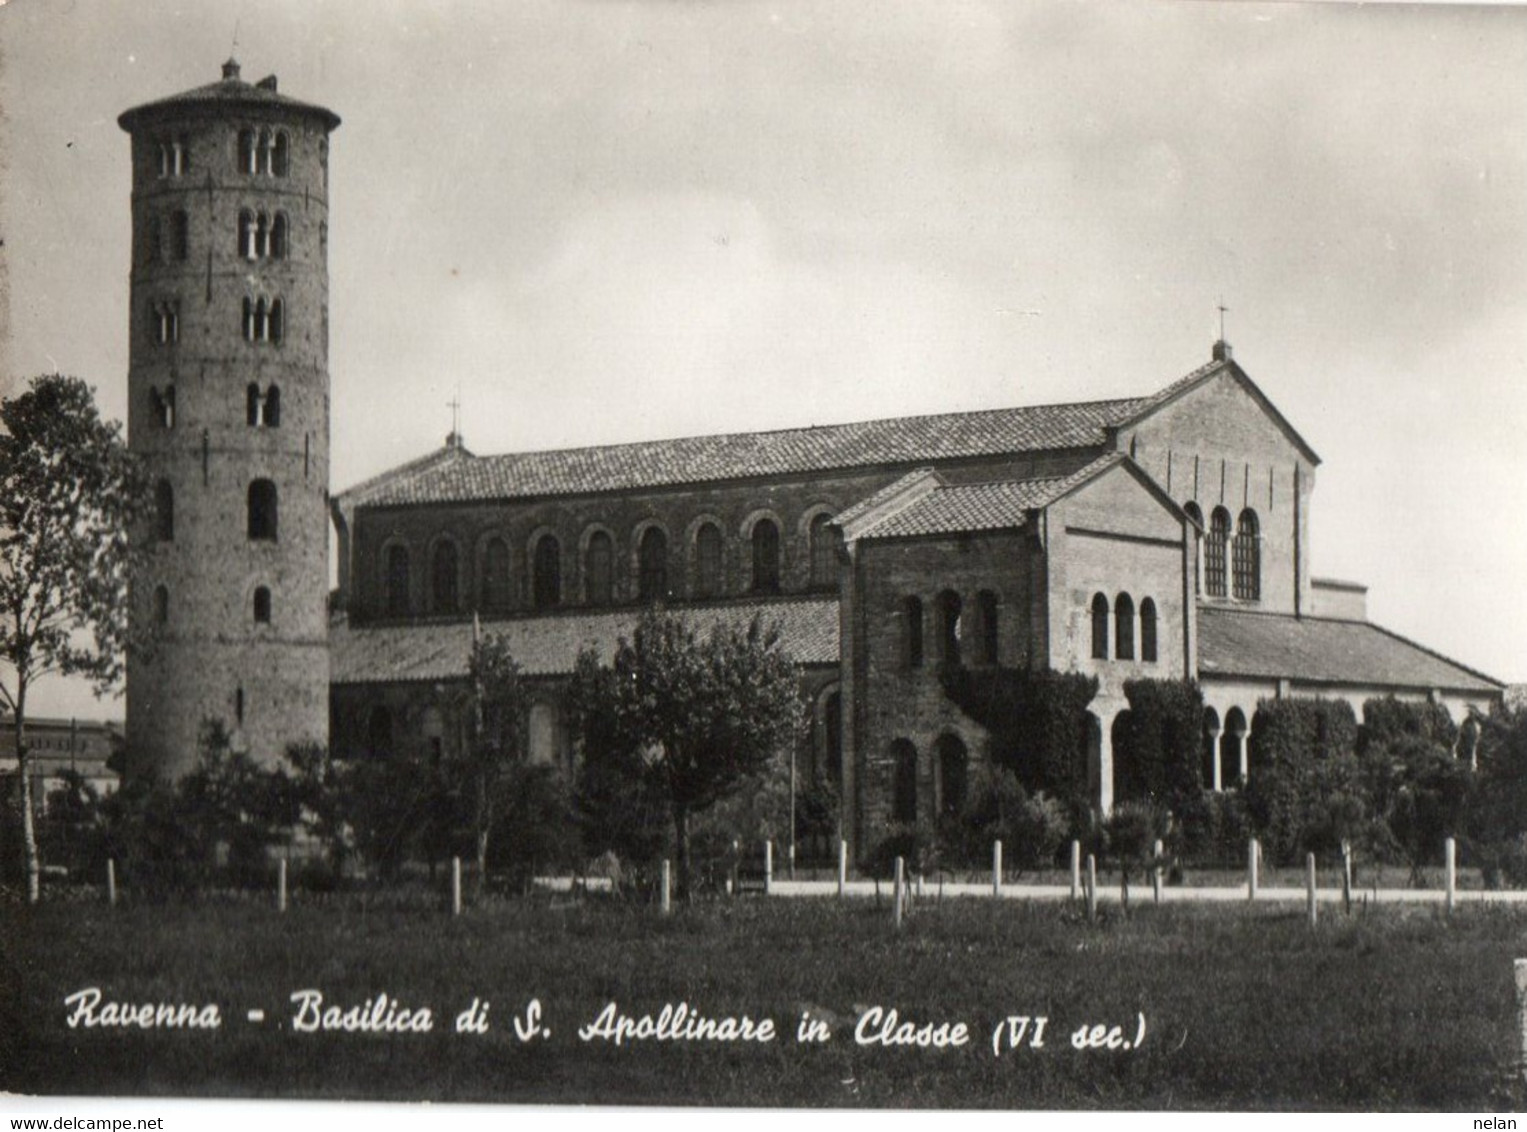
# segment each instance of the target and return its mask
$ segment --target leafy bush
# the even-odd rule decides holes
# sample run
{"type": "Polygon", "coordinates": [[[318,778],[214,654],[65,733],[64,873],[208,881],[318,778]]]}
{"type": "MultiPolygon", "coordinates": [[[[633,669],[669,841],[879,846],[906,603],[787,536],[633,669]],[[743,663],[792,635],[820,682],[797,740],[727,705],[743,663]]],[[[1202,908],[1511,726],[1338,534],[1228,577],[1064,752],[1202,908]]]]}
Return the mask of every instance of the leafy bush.
{"type": "Polygon", "coordinates": [[[1122,801],[1144,801],[1178,814],[1197,802],[1202,793],[1203,699],[1196,682],[1139,679],[1127,681],[1123,687],[1130,706],[1117,723],[1114,756],[1116,771],[1116,798],[1122,801]]]}
{"type": "Polygon", "coordinates": [[[1043,792],[1029,794],[1011,773],[999,772],[991,784],[957,820],[947,834],[941,833],[941,840],[956,851],[958,862],[979,868],[990,861],[994,841],[1002,840],[1004,869],[1020,870],[1050,867],[1071,831],[1071,821],[1066,809],[1057,799],[1043,792]]]}
{"type": "Polygon", "coordinates": [[[1262,700],[1254,717],[1249,741],[1250,774],[1245,793],[1253,824],[1270,858],[1286,863],[1295,861],[1314,837],[1348,811],[1343,807],[1325,810],[1321,792],[1335,784],[1346,790],[1357,739],[1357,722],[1350,706],[1345,701],[1314,699],[1262,700]]]}

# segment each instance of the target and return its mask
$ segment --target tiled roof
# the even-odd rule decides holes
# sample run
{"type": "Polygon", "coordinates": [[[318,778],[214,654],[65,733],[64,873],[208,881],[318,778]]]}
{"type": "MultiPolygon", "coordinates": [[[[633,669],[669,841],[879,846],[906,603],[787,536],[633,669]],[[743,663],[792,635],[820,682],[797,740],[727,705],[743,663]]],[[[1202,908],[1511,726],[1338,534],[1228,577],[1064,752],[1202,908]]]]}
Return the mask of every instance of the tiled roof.
{"type": "Polygon", "coordinates": [[[1017,528],[1025,524],[1030,511],[1047,506],[1104,469],[1125,459],[1120,453],[1109,453],[1067,476],[940,486],[858,534],[860,538],[869,539],[945,534],[1017,528]]]}
{"type": "Polygon", "coordinates": [[[226,77],[219,81],[129,109],[118,117],[120,128],[131,131],[140,117],[149,116],[161,111],[201,105],[242,105],[278,107],[283,110],[309,114],[319,117],[330,131],[340,125],[340,118],[328,109],[279,94],[276,90],[240,81],[237,64],[230,60],[224,71],[226,77]]]}
{"type": "MultiPolygon", "coordinates": [[[[340,685],[461,679],[466,676],[473,631],[471,622],[420,623],[359,628],[337,620],[330,628],[330,683],[340,685]]],[[[639,611],[628,609],[482,621],[483,634],[503,634],[524,674],[534,676],[570,674],[580,651],[590,643],[608,660],[620,638],[631,634],[640,616],[639,611]]],[[[674,610],[702,636],[718,625],[745,628],[758,613],[765,627],[778,626],[784,649],[797,664],[837,664],[839,657],[839,607],[836,598],[783,599],[674,610]]]]}
{"type": "Polygon", "coordinates": [[[1105,443],[1108,424],[1133,412],[1142,402],[1141,398],[887,419],[860,423],[641,442],[619,445],[456,459],[419,472],[373,482],[361,502],[365,504],[418,504],[568,495],[711,481],[999,455],[1030,451],[1094,447],[1105,443]]]}
{"type": "Polygon", "coordinates": [[[1502,690],[1498,682],[1371,623],[1246,612],[1205,606],[1199,610],[1199,665],[1201,676],[1216,675],[1288,679],[1321,683],[1493,693],[1502,690]]]}

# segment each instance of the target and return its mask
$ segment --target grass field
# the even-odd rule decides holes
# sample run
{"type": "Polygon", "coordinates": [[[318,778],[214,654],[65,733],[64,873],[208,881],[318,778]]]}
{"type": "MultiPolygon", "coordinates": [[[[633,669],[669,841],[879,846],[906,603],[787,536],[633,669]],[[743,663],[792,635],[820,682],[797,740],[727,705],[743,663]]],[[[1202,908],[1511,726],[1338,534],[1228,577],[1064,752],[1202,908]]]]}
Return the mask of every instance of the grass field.
{"type": "Polygon", "coordinates": [[[1436,909],[1388,907],[1349,917],[1331,914],[1312,933],[1300,912],[1267,906],[1146,906],[1090,924],[1069,907],[1008,901],[924,901],[897,934],[886,903],[747,899],[698,905],[661,920],[650,909],[603,902],[501,902],[452,919],[426,908],[350,895],[278,914],[268,904],[245,901],[117,908],[70,902],[0,909],[0,1090],[35,1093],[754,1105],[1063,1108],[1511,1108],[1523,1099],[1511,1082],[1517,1045],[1511,960],[1527,953],[1527,912],[1471,906],[1447,921],[1436,909]],[[579,1040],[609,1002],[633,1017],[683,1002],[706,1017],[772,1018],[779,1036],[771,1043],[579,1040]],[[294,1032],[292,993],[311,988],[348,1009],[384,993],[408,1009],[432,1008],[431,1033],[294,1032]],[[218,1004],[219,1029],[69,1028],[65,997],[91,986],[111,1002],[218,1004]],[[971,1039],[963,1048],[887,1048],[856,1043],[856,1022],[873,1005],[920,1024],[965,1022],[971,1039]],[[992,1052],[992,1032],[1009,1014],[1048,1017],[1043,1047],[992,1052]],[[1139,1048],[1077,1050],[1070,1039],[1080,1026],[1120,1026],[1115,1042],[1135,1040],[1141,1015],[1147,1028],[1139,1048]],[[455,1034],[454,1019],[475,998],[491,1002],[486,1034],[455,1034]],[[550,1035],[520,1041],[512,1022],[536,998],[550,1035]],[[804,1010],[834,1025],[829,1042],[797,1043],[796,1027],[804,1010]]]}

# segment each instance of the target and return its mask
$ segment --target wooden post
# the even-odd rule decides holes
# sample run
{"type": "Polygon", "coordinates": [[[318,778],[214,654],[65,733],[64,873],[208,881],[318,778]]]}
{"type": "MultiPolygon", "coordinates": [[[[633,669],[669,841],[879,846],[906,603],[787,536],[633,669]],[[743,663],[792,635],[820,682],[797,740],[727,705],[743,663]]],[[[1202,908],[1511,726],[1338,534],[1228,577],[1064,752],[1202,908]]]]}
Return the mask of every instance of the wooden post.
{"type": "Polygon", "coordinates": [[[900,856],[896,856],[894,867],[894,924],[897,929],[901,928],[904,906],[904,859],[900,856]]]}
{"type": "Polygon", "coordinates": [[[1070,865],[1070,898],[1073,902],[1078,899],[1080,894],[1080,869],[1081,863],[1080,844],[1078,840],[1073,840],[1071,844],[1070,865]]]}
{"type": "Polygon", "coordinates": [[[1088,854],[1087,859],[1086,892],[1086,898],[1087,916],[1090,921],[1096,919],[1097,898],[1096,857],[1092,854],[1088,854]]]}
{"type": "Polygon", "coordinates": [[[1307,913],[1310,926],[1314,928],[1317,922],[1317,884],[1316,859],[1314,853],[1307,853],[1307,913]]]}
{"type": "Polygon", "coordinates": [[[1157,904],[1161,903],[1163,876],[1160,862],[1163,858],[1164,848],[1162,840],[1158,839],[1154,842],[1153,851],[1153,890],[1154,900],[1157,904]]]}
{"type": "Polygon", "coordinates": [[[114,907],[117,901],[117,894],[115,870],[115,864],[114,859],[109,858],[107,862],[107,888],[108,902],[109,906],[114,907]]]}
{"type": "Polygon", "coordinates": [[[740,874],[740,840],[734,839],[732,847],[732,863],[730,883],[730,895],[734,897],[739,896],[740,874]]]}
{"type": "Polygon", "coordinates": [[[660,888],[660,913],[665,916],[671,914],[671,861],[665,857],[661,863],[660,888]]]}
{"type": "Polygon", "coordinates": [[[993,844],[993,897],[1001,897],[1003,859],[1003,847],[1001,839],[996,839],[993,844]]]}
{"type": "Polygon", "coordinates": [[[838,859],[838,897],[844,897],[846,890],[848,848],[846,840],[840,839],[838,859]]]}
{"type": "Polygon", "coordinates": [[[1454,910],[1456,897],[1456,841],[1452,836],[1445,840],[1446,890],[1446,911],[1450,916],[1454,910]]]}
{"type": "Polygon", "coordinates": [[[1351,915],[1352,864],[1352,856],[1351,845],[1349,841],[1343,840],[1342,844],[1343,870],[1343,904],[1345,914],[1351,915]]]}
{"type": "Polygon", "coordinates": [[[773,877],[773,854],[772,839],[767,839],[764,843],[764,892],[766,896],[771,894],[773,877]]]}
{"type": "Polygon", "coordinates": [[[1259,842],[1253,837],[1248,843],[1247,869],[1248,873],[1248,899],[1252,901],[1256,900],[1258,886],[1259,842]]]}
{"type": "Polygon", "coordinates": [[[460,916],[462,908],[461,859],[455,855],[452,859],[451,878],[451,911],[453,916],[460,916]]]}
{"type": "Polygon", "coordinates": [[[1527,959],[1515,959],[1514,970],[1518,1024],[1518,1042],[1517,1059],[1518,1075],[1523,1081],[1527,1081],[1527,959]]]}
{"type": "Polygon", "coordinates": [[[287,909],[288,900],[287,889],[287,869],[288,863],[286,858],[282,857],[278,862],[277,885],[277,904],[278,912],[284,913],[287,909]]]}

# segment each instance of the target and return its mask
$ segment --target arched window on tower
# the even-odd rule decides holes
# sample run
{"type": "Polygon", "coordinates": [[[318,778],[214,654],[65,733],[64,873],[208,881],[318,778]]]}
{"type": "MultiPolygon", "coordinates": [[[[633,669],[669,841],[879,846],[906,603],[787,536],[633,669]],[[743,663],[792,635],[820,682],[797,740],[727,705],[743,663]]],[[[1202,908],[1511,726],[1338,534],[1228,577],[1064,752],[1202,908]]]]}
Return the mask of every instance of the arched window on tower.
{"type": "Polygon", "coordinates": [[[1134,603],[1129,593],[1120,593],[1114,603],[1115,625],[1115,655],[1117,659],[1134,660],[1134,603]]]}
{"type": "Polygon", "coordinates": [[[281,420],[281,401],[280,390],[277,385],[272,384],[265,393],[262,422],[267,427],[279,427],[281,420]]]}
{"type": "Polygon", "coordinates": [[[1205,592],[1212,597],[1226,597],[1226,562],[1231,523],[1229,512],[1223,507],[1216,507],[1211,516],[1210,527],[1205,547],[1205,592]]]}
{"type": "Polygon", "coordinates": [[[271,301],[269,311],[268,328],[267,337],[270,342],[279,344],[283,340],[284,334],[284,313],[282,299],[276,298],[271,301]]]}
{"type": "Polygon", "coordinates": [[[486,611],[499,612],[508,609],[510,605],[510,584],[509,551],[507,542],[501,538],[495,537],[489,540],[484,550],[482,588],[482,602],[486,611]]]}
{"type": "Polygon", "coordinates": [[[247,531],[249,540],[266,541],[276,541],[278,537],[278,501],[276,485],[269,479],[257,479],[250,483],[247,494],[247,531]]]}
{"type": "Polygon", "coordinates": [[[1187,537],[1193,539],[1194,559],[1194,582],[1195,594],[1202,592],[1203,580],[1202,540],[1204,529],[1204,522],[1201,510],[1195,502],[1190,501],[1184,504],[1184,511],[1193,522],[1194,528],[1189,531],[1187,537]]]}
{"type": "Polygon", "coordinates": [[[168,542],[174,541],[174,489],[168,480],[160,479],[155,486],[155,530],[157,541],[168,542]]]}
{"type": "Polygon", "coordinates": [[[254,174],[258,172],[258,160],[257,135],[253,129],[245,129],[240,131],[238,138],[239,153],[238,166],[240,172],[247,174],[254,174]]]}
{"type": "Polygon", "coordinates": [[[1140,658],[1143,662],[1154,663],[1158,661],[1157,628],[1157,611],[1154,601],[1147,597],[1141,600],[1140,611],[1140,658]]]}
{"type": "Polygon", "coordinates": [[[958,665],[961,661],[960,645],[962,602],[959,594],[951,590],[944,590],[938,596],[938,607],[940,658],[947,665],[958,665]]]}
{"type": "Polygon", "coordinates": [[[780,543],[779,528],[771,519],[761,518],[754,524],[751,537],[752,551],[752,592],[766,594],[778,593],[780,588],[780,543]]]}
{"type": "Polygon", "coordinates": [[[253,212],[246,209],[239,212],[238,223],[238,255],[250,261],[257,259],[256,228],[256,222],[253,212]]]}
{"type": "Polygon", "coordinates": [[[695,595],[700,598],[717,597],[722,591],[722,538],[720,530],[715,523],[707,522],[700,526],[696,534],[696,564],[695,595]]]}
{"type": "Polygon", "coordinates": [[[171,383],[161,391],[155,387],[150,388],[150,405],[153,419],[158,426],[165,428],[173,428],[175,423],[175,387],[171,383]]]}
{"type": "Polygon", "coordinates": [[[809,529],[810,565],[810,583],[813,588],[822,589],[834,587],[837,581],[837,549],[840,539],[835,528],[831,527],[831,515],[819,514],[812,519],[809,529]]]}
{"type": "Polygon", "coordinates": [[[923,603],[918,596],[908,596],[903,602],[904,636],[904,650],[905,662],[909,668],[917,668],[924,664],[924,644],[923,603]]]}
{"type": "Polygon", "coordinates": [[[1255,512],[1249,508],[1241,511],[1233,544],[1233,596],[1239,599],[1253,601],[1260,599],[1260,544],[1259,523],[1255,512]]]}
{"type": "Polygon", "coordinates": [[[256,624],[270,624],[272,617],[272,609],[271,592],[269,588],[264,586],[260,586],[255,589],[253,596],[253,618],[256,624]]]}
{"type": "Polygon", "coordinates": [[[385,601],[386,611],[389,616],[406,616],[410,610],[410,563],[409,552],[405,546],[395,544],[388,548],[385,559],[385,601]]]}
{"type": "Polygon", "coordinates": [[[606,606],[613,602],[613,545],[611,537],[605,531],[597,531],[590,536],[586,547],[584,568],[586,600],[589,605],[606,606]]]}
{"type": "Polygon", "coordinates": [[[246,422],[249,427],[258,427],[261,422],[261,395],[259,387],[256,383],[249,383],[246,388],[246,422]]]}
{"type": "Polygon", "coordinates": [[[1109,628],[1110,610],[1109,601],[1103,593],[1095,593],[1091,605],[1091,655],[1093,659],[1107,659],[1109,655],[1109,628]]]}
{"type": "Polygon", "coordinates": [[[276,212],[271,224],[269,247],[269,254],[271,259],[285,259],[288,254],[289,224],[286,214],[282,212],[276,212]]]}
{"type": "Polygon", "coordinates": [[[643,533],[638,550],[638,600],[644,604],[664,601],[668,596],[668,552],[666,535],[658,527],[650,527],[643,533]]]}
{"type": "Polygon", "coordinates": [[[162,251],[162,231],[160,218],[156,215],[150,217],[146,229],[145,238],[144,259],[146,263],[152,264],[160,262],[162,251]]]}
{"type": "Polygon", "coordinates": [[[561,602],[561,578],[560,545],[555,536],[548,534],[542,536],[536,544],[532,557],[532,604],[536,610],[554,609],[561,602]]]}
{"type": "Polygon", "coordinates": [[[287,134],[283,131],[277,131],[274,136],[271,147],[271,161],[270,172],[277,177],[287,177],[289,170],[289,144],[287,134]]]}
{"type": "Polygon", "coordinates": [[[432,612],[449,614],[457,612],[459,604],[459,554],[455,543],[448,539],[443,539],[435,545],[431,567],[432,612]]]}

